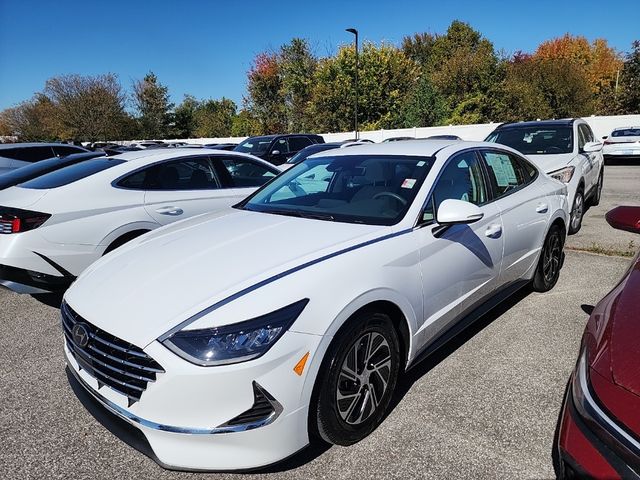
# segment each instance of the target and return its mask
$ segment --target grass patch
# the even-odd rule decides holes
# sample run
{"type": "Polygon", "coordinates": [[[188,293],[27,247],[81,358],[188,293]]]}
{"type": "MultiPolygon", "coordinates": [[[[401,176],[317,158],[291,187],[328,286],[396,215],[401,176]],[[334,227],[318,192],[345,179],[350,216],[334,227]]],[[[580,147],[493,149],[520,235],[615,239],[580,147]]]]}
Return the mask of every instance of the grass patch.
{"type": "Polygon", "coordinates": [[[587,247],[567,247],[568,250],[588,252],[608,256],[631,257],[635,256],[637,247],[632,239],[629,243],[626,249],[611,248],[601,245],[596,242],[592,242],[591,246],[587,247]]]}

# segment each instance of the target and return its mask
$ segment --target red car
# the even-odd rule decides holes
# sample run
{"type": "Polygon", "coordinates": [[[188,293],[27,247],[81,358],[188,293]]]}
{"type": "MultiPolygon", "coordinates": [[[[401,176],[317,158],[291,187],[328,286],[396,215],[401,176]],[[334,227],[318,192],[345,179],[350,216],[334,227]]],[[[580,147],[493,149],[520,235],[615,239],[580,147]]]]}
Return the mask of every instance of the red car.
{"type": "MultiPolygon", "coordinates": [[[[640,252],[635,257],[630,267],[616,287],[596,305],[590,317],[583,335],[579,358],[567,389],[559,421],[554,449],[554,465],[558,478],[629,478],[640,479],[640,252]]],[[[640,207],[617,207],[606,214],[607,222],[615,228],[640,234],[640,207]]]]}

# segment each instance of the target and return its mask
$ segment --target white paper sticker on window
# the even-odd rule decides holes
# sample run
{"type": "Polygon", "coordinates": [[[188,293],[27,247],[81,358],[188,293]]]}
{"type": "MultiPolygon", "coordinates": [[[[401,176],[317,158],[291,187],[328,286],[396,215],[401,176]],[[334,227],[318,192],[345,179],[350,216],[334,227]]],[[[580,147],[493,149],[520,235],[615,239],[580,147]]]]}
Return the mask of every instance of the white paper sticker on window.
{"type": "Polygon", "coordinates": [[[406,188],[409,189],[413,188],[416,182],[416,179],[412,179],[406,178],[401,185],[402,188],[406,188]]]}

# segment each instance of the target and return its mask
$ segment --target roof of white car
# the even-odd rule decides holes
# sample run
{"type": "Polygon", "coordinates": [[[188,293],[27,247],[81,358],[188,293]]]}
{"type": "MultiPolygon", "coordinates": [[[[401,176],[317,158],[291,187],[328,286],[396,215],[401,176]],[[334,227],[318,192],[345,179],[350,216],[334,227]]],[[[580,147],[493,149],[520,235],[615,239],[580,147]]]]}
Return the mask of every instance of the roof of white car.
{"type": "MultiPolygon", "coordinates": [[[[45,146],[45,147],[49,146],[66,146],[77,147],[76,145],[72,145],[63,143],[49,142],[50,143],[42,142],[28,142],[26,143],[12,143],[0,144],[0,150],[2,149],[19,148],[45,146]]],[[[77,148],[82,148],[81,146],[77,148]]]]}
{"type": "Polygon", "coordinates": [[[359,155],[363,154],[370,155],[395,155],[418,156],[433,156],[439,151],[450,146],[455,146],[459,150],[474,147],[479,147],[484,146],[494,148],[501,146],[494,143],[461,141],[459,140],[407,140],[393,142],[356,145],[343,149],[333,149],[321,152],[313,155],[314,158],[324,156],[340,156],[359,155]]]}
{"type": "Polygon", "coordinates": [[[157,149],[134,151],[126,152],[109,158],[127,161],[132,161],[142,159],[153,161],[160,161],[168,159],[175,159],[184,157],[203,156],[219,153],[220,154],[238,156],[247,158],[251,158],[255,160],[261,160],[249,155],[232,151],[216,150],[212,148],[192,149],[178,149],[173,148],[169,149],[157,149]]]}

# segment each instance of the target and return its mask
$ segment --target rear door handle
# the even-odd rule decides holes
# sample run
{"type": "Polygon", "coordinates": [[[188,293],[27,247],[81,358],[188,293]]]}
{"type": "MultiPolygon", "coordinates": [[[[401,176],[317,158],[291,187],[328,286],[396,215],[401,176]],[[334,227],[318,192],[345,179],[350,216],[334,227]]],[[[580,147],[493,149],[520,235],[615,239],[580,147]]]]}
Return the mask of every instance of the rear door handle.
{"type": "Polygon", "coordinates": [[[548,205],[545,203],[539,203],[536,208],[536,212],[539,213],[546,213],[548,210],[548,205]]]}
{"type": "Polygon", "coordinates": [[[485,232],[485,236],[492,238],[497,238],[501,235],[502,229],[502,225],[498,224],[493,224],[488,226],[485,232]]]}
{"type": "Polygon", "coordinates": [[[173,206],[164,206],[166,207],[161,207],[155,210],[158,214],[173,216],[177,216],[183,214],[184,212],[181,208],[173,206]]]}

